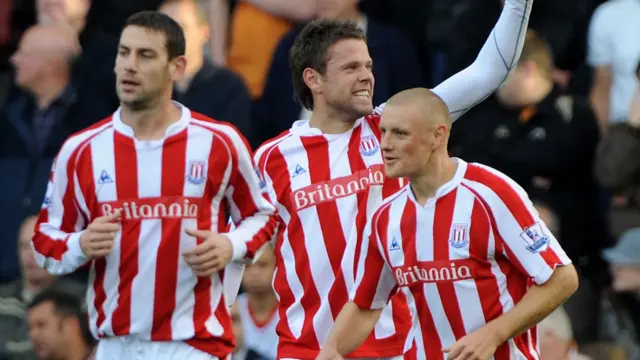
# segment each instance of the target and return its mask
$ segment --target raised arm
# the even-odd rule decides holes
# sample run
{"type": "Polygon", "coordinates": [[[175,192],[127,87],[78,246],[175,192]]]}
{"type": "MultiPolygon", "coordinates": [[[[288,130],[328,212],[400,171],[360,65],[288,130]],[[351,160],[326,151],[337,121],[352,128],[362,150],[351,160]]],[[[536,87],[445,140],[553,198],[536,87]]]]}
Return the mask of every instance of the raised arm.
{"type": "Polygon", "coordinates": [[[471,65],[449,78],[433,89],[447,105],[454,121],[471,108],[485,99],[498,89],[507,77],[511,69],[515,67],[521,52],[527,28],[533,0],[506,0],[502,13],[475,61],[471,65]]]}

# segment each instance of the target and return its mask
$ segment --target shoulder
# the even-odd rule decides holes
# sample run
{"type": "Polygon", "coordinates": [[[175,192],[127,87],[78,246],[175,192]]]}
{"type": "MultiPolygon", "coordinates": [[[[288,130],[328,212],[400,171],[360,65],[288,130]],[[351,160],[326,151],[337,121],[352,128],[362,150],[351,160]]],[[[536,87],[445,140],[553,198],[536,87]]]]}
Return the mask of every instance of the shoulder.
{"type": "Polygon", "coordinates": [[[504,203],[510,202],[511,199],[528,197],[524,189],[508,176],[501,172],[491,167],[477,163],[469,163],[466,170],[463,181],[470,186],[473,191],[484,201],[491,203],[498,201],[504,203]]]}
{"type": "Polygon", "coordinates": [[[387,215],[391,208],[394,203],[402,202],[403,203],[405,202],[409,191],[410,191],[410,185],[408,184],[396,192],[390,195],[382,201],[382,202],[376,209],[371,218],[372,226],[377,229],[379,219],[383,215],[387,215]]]}
{"type": "Polygon", "coordinates": [[[244,82],[241,76],[235,72],[229,69],[223,67],[219,67],[216,72],[214,76],[216,84],[221,82],[221,83],[225,84],[227,88],[234,89],[239,90],[237,89],[248,91],[244,82]]]}
{"type": "Polygon", "coordinates": [[[286,130],[277,136],[265,142],[260,146],[258,148],[255,153],[255,159],[261,168],[267,163],[270,156],[273,151],[277,148],[284,142],[292,137],[293,135],[290,130],[286,130]]]}
{"type": "Polygon", "coordinates": [[[69,136],[63,144],[55,160],[62,159],[68,159],[70,158],[82,150],[85,146],[88,143],[99,134],[113,127],[112,116],[110,116],[92,125],[69,136]]]}
{"type": "Polygon", "coordinates": [[[214,136],[221,139],[230,147],[235,149],[242,148],[251,149],[247,141],[236,127],[230,123],[223,121],[219,121],[202,114],[192,111],[191,112],[191,124],[198,127],[209,131],[214,134],[214,136]]]}

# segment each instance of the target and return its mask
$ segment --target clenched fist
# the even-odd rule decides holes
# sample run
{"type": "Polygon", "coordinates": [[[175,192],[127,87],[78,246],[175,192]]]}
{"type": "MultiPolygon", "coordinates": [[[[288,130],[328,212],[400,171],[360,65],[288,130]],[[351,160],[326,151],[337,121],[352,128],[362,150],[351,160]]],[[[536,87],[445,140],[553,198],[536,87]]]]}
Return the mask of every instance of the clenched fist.
{"type": "Polygon", "coordinates": [[[116,234],[121,228],[120,219],[121,221],[121,211],[116,211],[111,215],[99,217],[95,219],[86,229],[80,238],[80,243],[82,251],[89,259],[100,258],[106,256],[112,251],[115,241],[116,234]]]}
{"type": "Polygon", "coordinates": [[[202,242],[192,249],[185,252],[183,255],[186,262],[193,270],[196,276],[207,277],[221,270],[231,261],[233,253],[233,248],[231,242],[226,236],[216,233],[210,231],[185,229],[185,232],[189,235],[203,240],[202,242]]]}

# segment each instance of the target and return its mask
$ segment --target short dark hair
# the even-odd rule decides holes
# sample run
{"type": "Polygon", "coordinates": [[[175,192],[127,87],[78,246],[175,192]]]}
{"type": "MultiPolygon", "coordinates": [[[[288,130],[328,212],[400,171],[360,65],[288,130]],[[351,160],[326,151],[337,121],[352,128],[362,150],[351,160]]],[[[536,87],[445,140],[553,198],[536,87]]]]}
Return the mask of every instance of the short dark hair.
{"type": "Polygon", "coordinates": [[[177,57],[185,54],[186,42],[183,30],[178,23],[166,14],[156,11],[142,11],[132,15],[127,19],[123,28],[123,32],[128,26],[138,26],[150,30],[163,33],[166,38],[166,48],[169,60],[173,60],[177,57]]]}
{"type": "Polygon", "coordinates": [[[289,54],[290,69],[291,69],[294,92],[297,99],[306,109],[313,110],[314,105],[312,93],[303,80],[303,73],[306,68],[311,68],[323,75],[325,74],[328,57],[328,52],[329,48],[339,41],[351,39],[367,41],[366,35],[356,22],[352,21],[320,19],[311,22],[307,24],[295,40],[289,54]]]}
{"type": "Polygon", "coordinates": [[[40,305],[50,302],[53,304],[55,313],[63,317],[71,317],[77,319],[81,328],[81,332],[84,340],[87,344],[91,345],[95,343],[95,340],[89,329],[87,311],[83,304],[82,299],[68,291],[55,286],[46,289],[37,294],[29,304],[28,309],[30,310],[40,305]]]}

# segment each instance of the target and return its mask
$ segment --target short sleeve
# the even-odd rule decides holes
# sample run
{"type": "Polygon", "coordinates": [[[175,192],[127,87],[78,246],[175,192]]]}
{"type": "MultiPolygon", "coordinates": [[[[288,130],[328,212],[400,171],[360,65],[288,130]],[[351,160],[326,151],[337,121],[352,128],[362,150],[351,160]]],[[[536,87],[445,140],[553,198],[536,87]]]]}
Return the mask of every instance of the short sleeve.
{"type": "Polygon", "coordinates": [[[367,224],[361,245],[360,258],[358,263],[355,286],[351,293],[350,299],[361,308],[368,309],[381,309],[385,307],[391,298],[398,290],[398,285],[391,269],[385,259],[383,255],[379,237],[375,228],[377,227],[371,224],[376,222],[377,216],[374,215],[373,220],[367,224]]]}
{"type": "Polygon", "coordinates": [[[498,235],[495,240],[496,252],[505,254],[510,263],[522,273],[531,278],[539,285],[545,283],[551,276],[557,266],[567,265],[572,263],[556,239],[541,219],[525,191],[511,179],[493,169],[474,164],[468,177],[474,181],[471,186],[489,207],[489,212],[493,219],[498,235]]]}
{"type": "MultiPolygon", "coordinates": [[[[611,19],[609,8],[601,5],[595,12],[591,20],[588,31],[587,52],[587,63],[593,67],[610,65],[612,62],[612,57],[613,53],[612,48],[612,39],[610,35],[611,19]]],[[[606,3],[602,5],[607,5],[606,3]]]]}

